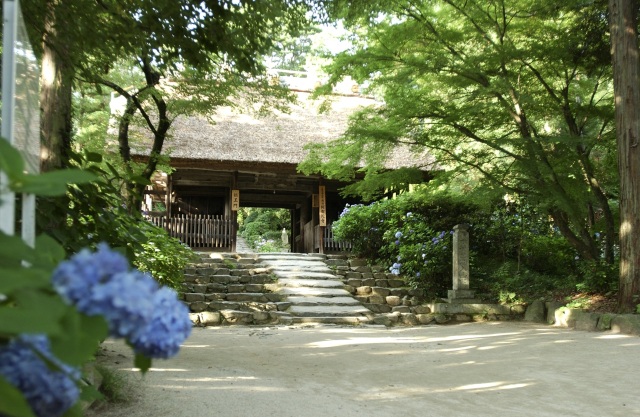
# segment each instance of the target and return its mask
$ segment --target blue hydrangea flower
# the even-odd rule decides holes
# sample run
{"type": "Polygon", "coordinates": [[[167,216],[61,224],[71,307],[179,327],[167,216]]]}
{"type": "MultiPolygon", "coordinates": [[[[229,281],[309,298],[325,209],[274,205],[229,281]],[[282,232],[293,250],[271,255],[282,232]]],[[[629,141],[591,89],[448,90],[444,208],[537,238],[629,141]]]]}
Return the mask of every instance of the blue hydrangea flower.
{"type": "Polygon", "coordinates": [[[396,262],[389,268],[390,272],[395,275],[399,275],[400,273],[401,263],[398,263],[396,262]]]}
{"type": "Polygon", "coordinates": [[[442,231],[439,236],[440,239],[443,239],[446,234],[446,232],[444,231],[442,231]]]}
{"type": "Polygon", "coordinates": [[[72,377],[76,379],[80,371],[63,364],[53,357],[50,351],[48,338],[42,335],[33,335],[29,336],[22,336],[11,341],[6,346],[0,346],[0,374],[13,386],[19,389],[37,417],[60,417],[78,400],[80,392],[72,377]],[[39,355],[43,356],[60,369],[51,369],[39,355]]]}
{"type": "Polygon", "coordinates": [[[127,337],[137,328],[142,326],[150,320],[157,306],[154,305],[153,296],[159,289],[157,282],[148,274],[135,270],[128,272],[115,274],[108,281],[94,285],[90,296],[81,303],[77,304],[78,309],[88,315],[101,315],[105,317],[109,326],[110,335],[116,337],[127,337]]]}
{"type": "Polygon", "coordinates": [[[398,240],[396,240],[395,243],[396,246],[400,245],[400,241],[398,240]]]}
{"type": "Polygon", "coordinates": [[[397,231],[395,234],[396,239],[400,239],[403,235],[404,234],[400,231],[397,231]]]}
{"type": "Polygon", "coordinates": [[[149,322],[135,331],[129,340],[136,352],[151,358],[169,358],[177,354],[181,345],[191,332],[192,326],[187,308],[177,297],[176,292],[166,286],[154,293],[153,302],[156,307],[155,312],[149,322]]]}
{"type": "Polygon", "coordinates": [[[129,264],[126,258],[121,254],[112,250],[105,244],[100,244],[97,251],[92,253],[88,249],[84,249],[79,252],[66,261],[61,262],[54,271],[52,278],[53,285],[57,291],[66,301],[75,305],[88,299],[93,285],[109,279],[112,275],[129,270],[129,264]]]}

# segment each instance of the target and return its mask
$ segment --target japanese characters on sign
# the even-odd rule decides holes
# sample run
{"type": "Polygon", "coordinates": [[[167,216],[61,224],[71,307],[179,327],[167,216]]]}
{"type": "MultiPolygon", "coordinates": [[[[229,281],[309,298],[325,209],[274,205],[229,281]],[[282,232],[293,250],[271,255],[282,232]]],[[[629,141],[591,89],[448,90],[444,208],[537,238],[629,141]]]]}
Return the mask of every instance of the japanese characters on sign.
{"type": "Polygon", "coordinates": [[[322,226],[326,226],[327,224],[326,209],[326,197],[325,186],[319,186],[319,192],[318,196],[319,204],[319,225],[322,226]]]}
{"type": "Polygon", "coordinates": [[[240,191],[236,189],[235,189],[231,191],[231,210],[234,211],[238,211],[240,207],[240,191]]]}

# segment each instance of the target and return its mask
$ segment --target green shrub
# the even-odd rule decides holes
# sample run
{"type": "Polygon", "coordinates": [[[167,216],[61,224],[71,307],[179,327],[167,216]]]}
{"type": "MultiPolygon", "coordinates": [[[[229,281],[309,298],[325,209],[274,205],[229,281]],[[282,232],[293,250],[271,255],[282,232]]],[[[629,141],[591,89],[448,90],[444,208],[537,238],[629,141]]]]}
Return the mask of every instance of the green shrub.
{"type": "Polygon", "coordinates": [[[146,222],[141,222],[140,226],[146,239],[134,250],[135,256],[134,264],[137,269],[150,273],[161,285],[166,285],[179,290],[184,277],[184,269],[189,262],[195,261],[197,257],[193,251],[178,240],[169,236],[165,230],[146,222]]]}

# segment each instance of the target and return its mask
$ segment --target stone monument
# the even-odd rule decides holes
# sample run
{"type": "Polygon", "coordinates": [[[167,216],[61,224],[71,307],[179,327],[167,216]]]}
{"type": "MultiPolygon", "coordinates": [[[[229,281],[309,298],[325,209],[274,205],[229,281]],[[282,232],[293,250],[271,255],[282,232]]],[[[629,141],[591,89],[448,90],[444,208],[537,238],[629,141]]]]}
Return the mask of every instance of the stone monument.
{"type": "Polygon", "coordinates": [[[451,303],[476,303],[479,301],[474,298],[475,292],[470,289],[469,254],[469,226],[466,224],[460,224],[453,227],[453,289],[448,291],[448,301],[451,303]]]}

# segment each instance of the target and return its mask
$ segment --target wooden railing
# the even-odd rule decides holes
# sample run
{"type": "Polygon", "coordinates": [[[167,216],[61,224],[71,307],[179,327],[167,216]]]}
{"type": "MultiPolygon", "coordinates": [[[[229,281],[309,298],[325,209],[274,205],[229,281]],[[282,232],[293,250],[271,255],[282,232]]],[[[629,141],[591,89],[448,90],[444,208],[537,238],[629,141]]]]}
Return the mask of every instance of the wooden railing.
{"type": "MultiPolygon", "coordinates": [[[[333,232],[331,225],[327,225],[329,226],[324,227],[324,231],[322,237],[324,251],[335,251],[346,252],[351,251],[352,245],[350,241],[340,240],[334,237],[333,232]]],[[[319,241],[320,231],[319,232],[320,227],[316,225],[316,235],[319,241]]],[[[318,241],[315,243],[316,250],[320,246],[318,241]]]]}
{"type": "Polygon", "coordinates": [[[177,238],[183,243],[192,248],[230,248],[232,244],[234,229],[232,220],[222,216],[191,214],[177,214],[168,219],[165,214],[149,213],[144,216],[152,223],[167,230],[170,236],[177,238]]]}

